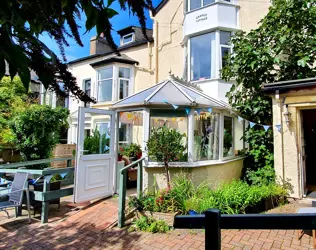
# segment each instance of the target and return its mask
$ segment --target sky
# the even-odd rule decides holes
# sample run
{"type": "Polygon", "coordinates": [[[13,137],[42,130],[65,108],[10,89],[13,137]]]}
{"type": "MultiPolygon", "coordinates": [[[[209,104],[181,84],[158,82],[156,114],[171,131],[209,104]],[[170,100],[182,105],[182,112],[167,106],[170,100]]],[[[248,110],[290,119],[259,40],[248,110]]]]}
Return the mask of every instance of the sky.
{"type": "MultiPolygon", "coordinates": [[[[85,24],[86,17],[82,13],[81,19],[77,22],[80,27],[79,31],[84,47],[80,47],[72,38],[67,40],[70,45],[69,47],[65,47],[65,52],[68,62],[89,55],[89,42],[91,37],[96,35],[96,31],[94,27],[91,31],[86,33],[85,24]]],[[[117,1],[116,1],[110,6],[116,10],[119,14],[112,18],[111,21],[114,31],[112,34],[114,39],[117,44],[119,44],[119,36],[116,31],[131,25],[139,26],[138,17],[134,16],[127,11],[123,11],[121,10],[117,1]]],[[[57,45],[55,41],[50,38],[47,34],[43,34],[39,39],[43,42],[53,51],[60,57],[60,52],[57,45]]],[[[149,12],[146,13],[147,23],[147,27],[152,29],[152,21],[149,16],[149,12]]],[[[159,4],[161,0],[153,0],[153,4],[155,7],[159,4]]]]}

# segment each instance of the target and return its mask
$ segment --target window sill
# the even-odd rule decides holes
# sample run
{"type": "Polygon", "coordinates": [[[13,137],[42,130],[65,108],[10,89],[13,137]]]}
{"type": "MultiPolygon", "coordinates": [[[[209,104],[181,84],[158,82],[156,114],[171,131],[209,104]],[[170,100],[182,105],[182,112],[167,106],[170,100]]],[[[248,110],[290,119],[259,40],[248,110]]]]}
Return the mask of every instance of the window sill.
{"type": "Polygon", "coordinates": [[[216,2],[203,6],[193,10],[188,10],[185,14],[185,15],[201,10],[215,5],[220,4],[228,5],[238,7],[239,7],[241,6],[235,3],[223,1],[216,1],[216,2]]]}
{"type": "MultiPolygon", "coordinates": [[[[169,163],[169,167],[174,168],[184,168],[182,167],[188,168],[201,167],[206,166],[219,165],[224,164],[235,161],[241,160],[245,158],[245,156],[236,156],[234,157],[230,157],[226,159],[225,158],[221,160],[209,160],[205,161],[189,162],[175,162],[169,163]]],[[[160,167],[164,167],[163,163],[159,162],[149,162],[143,167],[151,168],[160,167]]]]}

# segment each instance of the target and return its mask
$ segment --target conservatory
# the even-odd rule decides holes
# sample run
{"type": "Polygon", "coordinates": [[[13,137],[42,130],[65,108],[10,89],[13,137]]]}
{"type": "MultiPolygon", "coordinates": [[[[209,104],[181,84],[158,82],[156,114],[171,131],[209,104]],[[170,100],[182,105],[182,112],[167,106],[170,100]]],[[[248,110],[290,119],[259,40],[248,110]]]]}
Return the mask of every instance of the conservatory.
{"type": "Polygon", "coordinates": [[[243,154],[245,146],[243,139],[243,133],[246,125],[244,121],[240,121],[237,115],[233,113],[228,104],[210,97],[202,92],[197,86],[193,86],[174,77],[169,77],[169,79],[155,85],[138,93],[128,97],[113,104],[110,109],[114,110],[118,113],[119,121],[119,130],[118,137],[120,150],[124,145],[133,144],[138,144],[142,149],[143,156],[146,156],[143,179],[144,187],[148,188],[156,185],[160,188],[165,187],[166,183],[162,163],[152,161],[146,154],[146,142],[150,136],[151,129],[163,126],[173,128],[186,135],[183,142],[186,146],[186,150],[183,154],[179,156],[177,161],[170,163],[170,174],[171,176],[182,171],[188,172],[197,185],[205,181],[210,186],[214,188],[223,182],[228,182],[234,179],[240,178],[243,164],[243,154]]]}

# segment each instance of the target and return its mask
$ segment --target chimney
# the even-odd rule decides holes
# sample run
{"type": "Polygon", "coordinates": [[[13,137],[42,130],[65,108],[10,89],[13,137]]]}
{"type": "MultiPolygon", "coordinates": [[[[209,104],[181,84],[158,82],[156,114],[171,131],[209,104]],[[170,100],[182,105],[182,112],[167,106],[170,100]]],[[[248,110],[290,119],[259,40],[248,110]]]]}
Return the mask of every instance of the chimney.
{"type": "Polygon", "coordinates": [[[98,40],[96,36],[91,37],[90,42],[90,55],[98,54],[102,54],[111,52],[115,51],[108,45],[108,42],[104,38],[104,34],[103,31],[100,35],[99,39],[98,37],[98,40]]]}

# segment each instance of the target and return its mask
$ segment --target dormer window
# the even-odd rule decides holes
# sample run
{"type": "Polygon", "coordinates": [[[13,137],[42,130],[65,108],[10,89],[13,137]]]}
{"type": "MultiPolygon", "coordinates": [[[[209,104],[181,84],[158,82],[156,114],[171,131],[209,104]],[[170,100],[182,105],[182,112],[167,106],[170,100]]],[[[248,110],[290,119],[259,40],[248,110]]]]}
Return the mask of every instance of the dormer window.
{"type": "Polygon", "coordinates": [[[122,36],[121,41],[121,45],[124,45],[130,43],[134,41],[134,33],[132,33],[122,36]]]}

